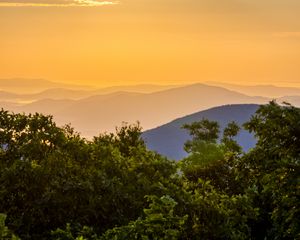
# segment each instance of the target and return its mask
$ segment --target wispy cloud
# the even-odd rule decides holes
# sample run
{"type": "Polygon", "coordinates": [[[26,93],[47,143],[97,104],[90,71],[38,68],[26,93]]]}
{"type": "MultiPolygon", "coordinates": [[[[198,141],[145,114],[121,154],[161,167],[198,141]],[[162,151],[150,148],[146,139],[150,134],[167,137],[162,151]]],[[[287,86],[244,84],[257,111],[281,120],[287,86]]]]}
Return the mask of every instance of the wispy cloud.
{"type": "Polygon", "coordinates": [[[112,1],[92,0],[33,0],[29,1],[17,0],[10,0],[12,1],[6,0],[7,1],[0,0],[0,7],[94,7],[107,5],[111,5],[118,4],[118,1],[112,1]]]}

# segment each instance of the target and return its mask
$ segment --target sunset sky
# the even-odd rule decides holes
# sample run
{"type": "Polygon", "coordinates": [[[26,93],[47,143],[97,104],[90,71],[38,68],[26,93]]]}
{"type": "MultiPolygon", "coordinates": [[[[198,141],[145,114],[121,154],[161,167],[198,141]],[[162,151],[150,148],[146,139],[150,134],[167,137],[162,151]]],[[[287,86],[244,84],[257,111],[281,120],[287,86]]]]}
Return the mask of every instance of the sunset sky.
{"type": "Polygon", "coordinates": [[[41,78],[69,83],[87,84],[102,87],[112,85],[121,85],[145,83],[164,84],[178,84],[209,81],[217,81],[244,84],[270,84],[292,86],[300,86],[300,0],[120,0],[116,1],[78,0],[0,0],[0,78],[41,78]]]}

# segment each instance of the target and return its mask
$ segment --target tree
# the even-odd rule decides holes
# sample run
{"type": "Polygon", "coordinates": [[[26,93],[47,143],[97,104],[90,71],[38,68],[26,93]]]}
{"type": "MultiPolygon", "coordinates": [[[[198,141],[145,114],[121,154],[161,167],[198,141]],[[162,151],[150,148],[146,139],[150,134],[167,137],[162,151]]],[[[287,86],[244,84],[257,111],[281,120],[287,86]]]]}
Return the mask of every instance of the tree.
{"type": "Polygon", "coordinates": [[[240,128],[236,123],[232,122],[224,129],[223,138],[219,144],[218,141],[220,131],[218,123],[204,119],[199,122],[196,122],[189,125],[184,125],[184,128],[189,130],[193,138],[193,139],[186,142],[185,147],[186,150],[190,155],[180,162],[180,166],[186,178],[197,183],[199,178],[211,182],[211,184],[221,191],[225,191],[230,194],[237,193],[239,189],[239,185],[235,179],[235,174],[233,170],[233,167],[238,158],[241,153],[241,148],[233,138],[239,133],[240,128]]]}
{"type": "Polygon", "coordinates": [[[282,106],[273,101],[267,105],[261,106],[249,122],[245,124],[246,129],[254,133],[257,138],[257,145],[253,150],[242,158],[238,169],[240,182],[244,182],[244,186],[249,186],[256,189],[255,202],[256,207],[260,209],[260,220],[253,224],[253,235],[258,239],[270,238],[273,239],[296,239],[300,237],[300,191],[299,187],[300,179],[300,109],[294,107],[288,104],[282,106]]]}
{"type": "Polygon", "coordinates": [[[172,198],[168,196],[164,196],[160,198],[156,196],[148,196],[148,201],[152,201],[151,202],[148,209],[144,209],[144,217],[130,223],[126,226],[118,227],[108,231],[104,234],[101,240],[112,240],[110,239],[121,240],[134,239],[138,240],[142,239],[147,240],[176,240],[180,238],[183,232],[183,227],[188,216],[187,215],[182,217],[178,216],[174,213],[174,209],[177,204],[172,198]]]}
{"type": "Polygon", "coordinates": [[[189,156],[178,163],[173,162],[147,149],[141,137],[141,129],[139,124],[121,126],[115,133],[101,134],[90,141],[83,138],[69,126],[57,127],[50,117],[37,114],[33,115],[15,114],[4,111],[0,112],[0,167],[0,209],[5,215],[0,215],[0,237],[8,239],[14,238],[12,231],[23,239],[87,240],[112,239],[275,239],[300,239],[300,234],[300,161],[300,109],[287,105],[282,106],[272,101],[269,105],[261,106],[245,127],[257,137],[257,146],[248,153],[243,153],[235,140],[240,127],[232,121],[224,130],[223,137],[219,142],[219,128],[217,123],[206,120],[184,126],[194,137],[185,146],[189,156]]]}
{"type": "Polygon", "coordinates": [[[188,140],[185,144],[184,148],[190,155],[186,158],[181,161],[181,168],[188,179],[197,181],[200,176],[199,171],[204,168],[216,161],[224,159],[224,154],[222,150],[217,143],[218,136],[219,132],[219,126],[217,122],[212,122],[206,119],[204,119],[199,122],[195,122],[191,124],[186,124],[182,127],[188,130],[191,136],[192,136],[192,140],[188,140]]]}
{"type": "Polygon", "coordinates": [[[192,123],[193,124],[187,124],[183,125],[183,128],[189,131],[190,135],[194,138],[190,141],[185,142],[185,148],[186,152],[196,152],[197,148],[197,144],[198,142],[202,142],[214,144],[216,143],[219,136],[219,128],[220,128],[218,123],[214,121],[210,121],[206,119],[202,119],[201,121],[192,123]]]}
{"type": "Polygon", "coordinates": [[[33,115],[15,114],[3,111],[0,116],[2,122],[0,134],[1,143],[6,147],[2,148],[0,163],[2,167],[0,171],[0,212],[7,214],[7,225],[23,239],[46,239],[50,237],[51,230],[64,227],[69,222],[72,229],[81,229],[84,225],[93,228],[97,234],[117,225],[125,225],[139,217],[147,204],[144,195],[163,195],[167,190],[170,177],[177,172],[175,163],[147,150],[141,137],[141,129],[139,125],[125,125],[118,129],[115,134],[103,134],[91,141],[84,139],[69,126],[61,128],[56,126],[51,117],[47,117],[37,114],[33,115]]]}
{"type": "Polygon", "coordinates": [[[0,239],[11,240],[19,240],[19,238],[12,233],[5,224],[6,216],[5,214],[0,214],[0,239]]]}
{"type": "Polygon", "coordinates": [[[15,114],[2,110],[0,112],[0,146],[2,146],[1,151],[1,163],[10,165],[17,159],[25,161],[30,160],[40,161],[40,160],[44,159],[47,154],[62,146],[64,142],[64,135],[62,129],[58,128],[54,122],[52,116],[46,116],[37,113],[32,115],[32,114],[27,115],[23,114],[15,114]]]}
{"type": "Polygon", "coordinates": [[[237,155],[241,154],[242,150],[241,146],[240,146],[234,138],[237,136],[241,128],[239,127],[237,123],[233,122],[230,122],[224,130],[223,133],[223,137],[221,141],[223,143],[225,150],[225,152],[230,154],[237,155]]]}

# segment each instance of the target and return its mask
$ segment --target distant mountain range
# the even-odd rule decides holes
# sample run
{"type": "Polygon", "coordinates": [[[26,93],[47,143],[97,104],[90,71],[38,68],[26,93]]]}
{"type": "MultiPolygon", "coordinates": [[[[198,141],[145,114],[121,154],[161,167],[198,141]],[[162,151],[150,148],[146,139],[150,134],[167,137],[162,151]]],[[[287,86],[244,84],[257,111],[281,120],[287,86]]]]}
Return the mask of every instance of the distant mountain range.
{"type": "Polygon", "coordinates": [[[9,101],[23,103],[36,101],[46,99],[60,100],[65,99],[77,100],[97,95],[109,94],[117,92],[127,92],[150,93],[161,91],[173,88],[178,87],[177,85],[158,85],[148,84],[117,86],[102,88],[97,89],[89,86],[85,86],[59,83],[41,79],[0,79],[0,101],[9,101]]]}
{"type": "Polygon", "coordinates": [[[180,117],[214,107],[229,104],[263,104],[268,102],[273,99],[265,96],[276,94],[284,97],[278,97],[278,102],[288,101],[296,106],[300,106],[300,91],[298,95],[285,96],[282,94],[298,93],[299,89],[295,88],[283,88],[271,86],[249,86],[249,87],[227,84],[222,87],[203,84],[195,84],[183,86],[169,85],[164,86],[147,84],[128,86],[118,86],[98,89],[86,86],[63,84],[45,80],[11,79],[2,79],[0,82],[0,106],[7,110],[30,113],[39,112],[52,115],[59,125],[63,125],[70,122],[74,128],[88,138],[105,131],[109,132],[114,131],[116,126],[120,126],[124,122],[132,123],[139,120],[145,130],[153,128],[180,117]],[[234,88],[253,95],[260,92],[263,96],[251,96],[232,90],[234,88]],[[28,92],[33,90],[43,89],[42,91],[28,92]]]}
{"type": "Polygon", "coordinates": [[[140,121],[142,126],[147,130],[163,124],[179,117],[213,107],[228,104],[251,103],[263,104],[268,102],[269,98],[259,97],[252,97],[219,87],[210,86],[202,84],[195,84],[146,94],[142,93],[116,92],[109,94],[93,96],[78,100],[71,100],[67,99],[63,100],[44,99],[35,102],[14,107],[11,110],[18,112],[40,112],[53,115],[56,121],[60,124],[70,123],[80,132],[85,136],[90,137],[104,131],[114,131],[115,126],[120,126],[123,121],[131,123],[140,121]]]}
{"type": "Polygon", "coordinates": [[[227,89],[235,91],[251,96],[262,96],[272,98],[280,98],[286,96],[296,96],[296,95],[300,96],[300,88],[290,87],[281,87],[270,85],[258,85],[252,86],[248,85],[248,86],[234,84],[215,82],[206,82],[206,84],[213,86],[217,86],[226,88],[227,89]]]}
{"type": "MultiPolygon", "coordinates": [[[[13,79],[0,79],[0,101],[7,101],[24,103],[25,102],[31,102],[49,98],[55,100],[68,99],[77,100],[96,95],[108,94],[118,92],[128,92],[149,93],[187,86],[189,85],[161,85],[149,84],[129,85],[115,86],[97,89],[97,88],[90,86],[71,84],[62,83],[41,79],[29,79],[15,78],[13,79]]],[[[300,96],[300,88],[290,87],[281,87],[270,85],[262,85],[248,86],[217,82],[206,82],[204,85],[221,87],[250,96],[259,96],[271,98],[281,98],[287,96],[300,96]]]]}
{"type": "MultiPolygon", "coordinates": [[[[186,130],[181,128],[185,124],[189,124],[193,122],[199,121],[205,118],[213,121],[217,121],[220,125],[222,131],[229,122],[235,121],[241,126],[250,119],[253,114],[255,113],[259,106],[255,104],[239,104],[237,105],[229,105],[217,107],[195,113],[175,120],[159,127],[144,132],[142,136],[146,143],[148,148],[157,152],[171,159],[179,160],[187,156],[187,154],[183,148],[185,142],[191,138],[186,130]]],[[[251,134],[242,129],[236,139],[243,148],[246,151],[255,146],[255,138],[251,134]]]]}
{"type": "Polygon", "coordinates": [[[44,91],[48,89],[55,88],[64,88],[76,90],[90,90],[94,89],[90,86],[79,85],[73,84],[69,84],[56,82],[43,79],[33,79],[17,78],[13,78],[11,79],[0,79],[0,90],[5,92],[9,92],[21,94],[30,94],[39,92],[44,91]]]}

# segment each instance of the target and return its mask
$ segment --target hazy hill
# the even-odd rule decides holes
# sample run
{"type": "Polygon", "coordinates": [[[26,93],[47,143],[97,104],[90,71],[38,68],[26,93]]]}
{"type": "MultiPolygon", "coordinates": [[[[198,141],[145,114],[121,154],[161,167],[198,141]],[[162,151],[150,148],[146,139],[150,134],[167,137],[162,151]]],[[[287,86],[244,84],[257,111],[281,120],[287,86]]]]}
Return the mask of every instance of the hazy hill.
{"type": "Polygon", "coordinates": [[[281,87],[270,85],[262,85],[246,86],[233,84],[216,82],[207,82],[208,85],[215,86],[223,87],[234,91],[237,91],[244,94],[251,96],[261,96],[273,98],[277,98],[285,96],[289,96],[298,95],[300,96],[300,88],[290,87],[281,87]]]}
{"type": "Polygon", "coordinates": [[[120,126],[123,121],[131,123],[139,120],[144,129],[150,129],[163,124],[179,117],[213,107],[227,104],[250,103],[257,103],[259,104],[268,102],[269,98],[255,97],[251,97],[219,87],[214,87],[202,84],[196,84],[183,87],[175,88],[148,94],[121,92],[110,94],[93,96],[88,98],[70,102],[69,100],[55,100],[39,101],[19,107],[14,111],[19,111],[33,112],[37,111],[47,113],[52,113],[59,124],[63,124],[71,122],[73,126],[85,136],[92,136],[104,131],[114,131],[115,126],[120,126]]]}
{"type": "Polygon", "coordinates": [[[27,94],[13,93],[4,91],[0,91],[0,101],[7,101],[7,100],[15,102],[22,103],[37,101],[45,99],[61,100],[62,99],[71,99],[73,100],[85,98],[89,96],[93,95],[94,91],[80,90],[76,90],[60,88],[52,88],[54,89],[49,89],[42,91],[38,93],[27,94]]]}
{"type": "Polygon", "coordinates": [[[18,111],[18,109],[22,107],[21,105],[14,102],[6,101],[1,101],[0,104],[0,109],[8,110],[13,111],[18,111]]]}
{"type": "Polygon", "coordinates": [[[39,92],[47,90],[47,89],[56,88],[78,89],[83,90],[83,89],[87,90],[92,90],[93,88],[89,86],[70,84],[61,83],[47,80],[43,79],[28,79],[18,78],[14,78],[12,79],[0,79],[0,90],[5,91],[22,94],[30,94],[39,92]]]}
{"type": "MultiPolygon", "coordinates": [[[[231,121],[236,121],[240,125],[248,121],[255,112],[258,109],[259,105],[252,104],[248,105],[244,104],[240,104],[236,105],[229,105],[212,108],[207,110],[198,112],[178,119],[154,129],[143,132],[143,138],[144,138],[149,149],[153,150],[172,159],[178,160],[181,159],[187,155],[183,148],[184,144],[190,137],[187,131],[180,128],[185,124],[190,123],[201,120],[204,118],[215,121],[218,121],[222,129],[231,121]]],[[[255,140],[253,136],[244,130],[243,129],[237,137],[237,140],[244,149],[246,151],[255,145],[255,140]]]]}
{"type": "Polygon", "coordinates": [[[300,107],[300,96],[287,96],[277,99],[278,104],[279,103],[286,102],[291,104],[297,107],[300,107]]]}
{"type": "Polygon", "coordinates": [[[221,88],[199,84],[190,86],[177,88],[150,94],[138,94],[122,92],[117,94],[95,96],[75,102],[73,105],[61,111],[56,113],[57,119],[61,122],[71,121],[75,128],[82,132],[85,136],[91,136],[96,134],[101,131],[114,131],[115,126],[119,126],[123,121],[131,123],[139,120],[145,129],[153,128],[178,117],[208,108],[225,104],[240,103],[266,103],[269,99],[250,97],[221,88]]]}
{"type": "Polygon", "coordinates": [[[129,85],[115,86],[104,88],[99,89],[94,92],[94,93],[103,94],[107,94],[115,92],[129,92],[148,93],[153,93],[158,91],[162,91],[174,88],[181,87],[177,85],[165,85],[145,84],[140,84],[138,85],[129,85]]]}
{"type": "Polygon", "coordinates": [[[50,99],[60,100],[63,99],[70,99],[75,100],[85,98],[90,96],[93,95],[94,91],[88,90],[78,90],[62,88],[51,88],[38,93],[33,94],[23,95],[24,98],[31,99],[39,100],[47,98],[50,99]]]}
{"type": "Polygon", "coordinates": [[[44,99],[42,100],[36,101],[32,103],[27,104],[23,106],[20,106],[16,108],[16,111],[21,112],[32,113],[37,112],[41,113],[46,114],[57,116],[57,114],[65,109],[75,103],[75,102],[76,101],[67,99],[59,100],[48,99],[44,99]]]}
{"type": "Polygon", "coordinates": [[[0,91],[0,101],[28,102],[36,101],[44,99],[52,99],[56,100],[67,99],[77,100],[88,97],[92,96],[97,95],[109,94],[117,92],[128,92],[151,93],[161,91],[177,87],[174,85],[156,85],[146,84],[127,86],[117,86],[105,88],[95,89],[89,89],[87,90],[85,86],[73,85],[75,86],[70,85],[60,84],[44,80],[36,80],[0,80],[0,89],[10,90],[13,92],[5,91],[0,91]],[[18,81],[24,81],[21,85],[18,81]],[[40,89],[42,89],[42,91],[33,92],[40,89]],[[63,88],[63,86],[69,87],[71,88],[63,88]],[[76,89],[81,87],[83,89],[76,89]],[[51,87],[48,89],[46,88],[51,87]]]}
{"type": "Polygon", "coordinates": [[[221,85],[228,90],[238,92],[250,96],[263,96],[273,98],[277,98],[281,101],[286,99],[289,101],[298,103],[297,94],[300,96],[300,89],[296,88],[284,88],[280,87],[263,85],[253,86],[243,86],[231,84],[210,82],[208,85],[202,84],[196,84],[183,86],[169,85],[153,85],[149,84],[117,86],[97,89],[87,88],[86,86],[74,85],[69,85],[43,80],[14,79],[2,80],[0,78],[0,101],[6,101],[18,103],[28,103],[45,99],[61,100],[65,99],[78,100],[98,95],[104,95],[119,92],[134,92],[147,94],[152,93],[161,92],[173,89],[180,89],[194,87],[196,86],[219,87],[215,85],[221,85]],[[42,91],[30,92],[39,89],[43,89],[42,91]],[[292,96],[290,97],[283,97],[285,96],[292,96]]]}
{"type": "Polygon", "coordinates": [[[20,99],[19,94],[13,93],[6,91],[1,91],[0,89],[0,100],[3,101],[7,101],[11,100],[14,101],[18,101],[20,99]]]}

